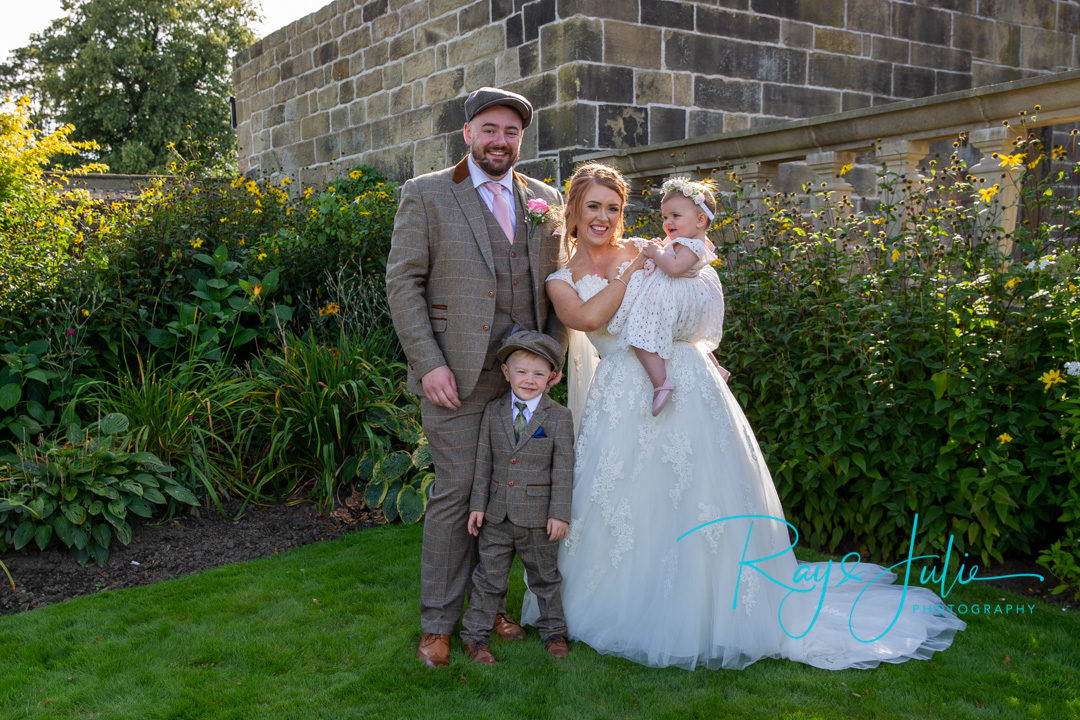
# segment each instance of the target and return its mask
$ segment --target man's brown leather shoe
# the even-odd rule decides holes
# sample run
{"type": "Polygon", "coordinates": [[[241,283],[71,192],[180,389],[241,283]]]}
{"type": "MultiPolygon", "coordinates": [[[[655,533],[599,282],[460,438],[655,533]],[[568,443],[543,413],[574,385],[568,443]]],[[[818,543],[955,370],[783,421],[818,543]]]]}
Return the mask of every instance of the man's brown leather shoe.
{"type": "Polygon", "coordinates": [[[416,655],[420,659],[429,667],[437,667],[449,665],[450,635],[446,634],[423,633],[416,655]]]}
{"type": "Polygon", "coordinates": [[[465,644],[464,648],[469,658],[474,661],[479,663],[492,665],[497,663],[496,659],[489,651],[487,646],[479,642],[474,643],[465,644]]]}
{"type": "Polygon", "coordinates": [[[493,630],[498,636],[504,640],[522,640],[526,638],[526,633],[521,626],[504,613],[499,613],[496,617],[493,630]]]}
{"type": "Polygon", "coordinates": [[[545,648],[551,656],[558,659],[565,658],[569,653],[569,648],[566,639],[562,636],[553,636],[544,641],[545,648]]]}

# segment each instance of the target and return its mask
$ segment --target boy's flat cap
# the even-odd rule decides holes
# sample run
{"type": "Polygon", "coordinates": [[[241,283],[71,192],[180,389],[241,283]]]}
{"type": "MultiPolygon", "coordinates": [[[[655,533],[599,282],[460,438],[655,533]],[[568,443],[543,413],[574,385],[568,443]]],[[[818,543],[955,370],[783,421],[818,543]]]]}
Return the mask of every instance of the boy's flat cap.
{"type": "Polygon", "coordinates": [[[500,361],[505,361],[514,351],[525,350],[548,360],[555,371],[561,371],[564,357],[563,350],[558,341],[546,334],[531,330],[519,330],[506,339],[497,352],[497,356],[500,361]]]}

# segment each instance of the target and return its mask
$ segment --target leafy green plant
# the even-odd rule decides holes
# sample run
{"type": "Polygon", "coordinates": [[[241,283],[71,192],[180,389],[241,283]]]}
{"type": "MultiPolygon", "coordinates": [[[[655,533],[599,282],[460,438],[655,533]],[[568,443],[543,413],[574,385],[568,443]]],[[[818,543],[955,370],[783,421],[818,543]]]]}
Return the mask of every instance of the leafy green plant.
{"type": "Polygon", "coordinates": [[[157,507],[163,508],[174,501],[196,506],[196,497],[172,478],[173,467],[163,463],[152,453],[131,451],[127,416],[111,413],[84,431],[74,424],[62,441],[43,440],[39,445],[25,447],[21,457],[10,458],[0,466],[0,545],[18,550],[33,542],[42,551],[54,543],[69,548],[76,560],[84,564],[91,558],[103,565],[114,537],[125,545],[131,541],[130,515],[151,517],[157,507]]]}
{"type": "Polygon", "coordinates": [[[430,487],[435,480],[435,473],[431,470],[432,460],[430,446],[424,441],[412,453],[398,451],[375,460],[370,454],[364,456],[358,466],[357,483],[366,483],[364,499],[369,508],[382,510],[384,516],[390,523],[399,518],[404,523],[417,523],[426,510],[430,487]]]}

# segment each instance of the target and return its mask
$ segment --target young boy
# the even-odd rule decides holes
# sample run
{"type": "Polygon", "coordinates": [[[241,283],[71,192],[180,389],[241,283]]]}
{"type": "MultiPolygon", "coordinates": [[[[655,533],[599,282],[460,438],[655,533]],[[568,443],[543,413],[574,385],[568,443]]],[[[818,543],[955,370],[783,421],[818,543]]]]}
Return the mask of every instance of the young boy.
{"type": "Polygon", "coordinates": [[[566,537],[570,515],[574,455],[571,411],[544,395],[550,381],[555,378],[564,354],[557,340],[533,330],[515,332],[497,352],[511,390],[487,404],[481,422],[467,531],[478,538],[480,561],[472,576],[473,585],[461,635],[468,657],[477,662],[493,665],[496,661],[487,648],[498,607],[507,590],[510,569],[515,550],[525,565],[529,586],[538,598],[540,617],[536,625],[550,655],[560,659],[569,653],[560,590],[561,577],[557,567],[558,541],[566,537]]]}

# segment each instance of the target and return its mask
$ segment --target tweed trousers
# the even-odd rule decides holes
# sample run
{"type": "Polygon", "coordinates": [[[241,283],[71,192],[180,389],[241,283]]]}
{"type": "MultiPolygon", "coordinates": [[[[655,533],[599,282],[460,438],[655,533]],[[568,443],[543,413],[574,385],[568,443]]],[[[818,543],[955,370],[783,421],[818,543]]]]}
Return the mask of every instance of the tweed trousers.
{"type": "MultiPolygon", "coordinates": [[[[475,456],[482,417],[487,402],[506,392],[508,385],[499,367],[481,371],[475,388],[456,411],[435,406],[422,396],[421,409],[423,428],[432,450],[436,476],[426,510],[421,561],[421,632],[451,634],[455,632],[478,559],[477,541],[466,531],[475,465],[475,456]]],[[[504,597],[495,612],[505,611],[504,597]]]]}

